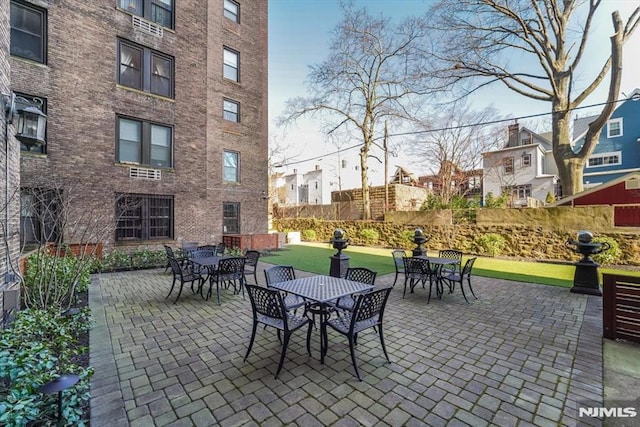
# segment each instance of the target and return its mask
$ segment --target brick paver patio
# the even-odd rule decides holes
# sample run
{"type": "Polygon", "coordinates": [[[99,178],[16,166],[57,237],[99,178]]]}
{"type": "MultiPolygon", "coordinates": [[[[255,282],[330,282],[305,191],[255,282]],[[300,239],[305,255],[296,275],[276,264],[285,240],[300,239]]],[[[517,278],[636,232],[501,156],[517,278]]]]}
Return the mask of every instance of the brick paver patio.
{"type": "MultiPolygon", "coordinates": [[[[427,305],[427,290],[419,289],[402,300],[402,283],[397,284],[390,297],[385,314],[385,339],[392,364],[387,364],[374,331],[360,336],[356,354],[363,379],[360,383],[354,375],[345,338],[330,332],[326,365],[319,362],[319,335],[315,330],[312,339],[312,358],[305,353],[305,333],[294,333],[279,380],[273,378],[281,349],[273,331],[259,329],[251,356],[242,363],[250,335],[251,313],[249,300],[225,291],[221,307],[213,300],[206,302],[186,288],[177,304],[165,299],[172,277],[158,270],[104,274],[95,277],[90,288],[90,305],[97,323],[91,334],[91,364],[97,369],[92,385],[92,426],[275,426],[289,424],[305,426],[444,425],[499,426],[602,425],[602,420],[578,418],[577,407],[579,402],[603,405],[601,298],[569,293],[569,289],[474,277],[474,289],[479,298],[467,305],[459,290],[427,305]]],[[[378,277],[377,284],[391,284],[394,274],[378,277]]],[[[260,284],[264,281],[261,262],[258,273],[260,284]]]]}

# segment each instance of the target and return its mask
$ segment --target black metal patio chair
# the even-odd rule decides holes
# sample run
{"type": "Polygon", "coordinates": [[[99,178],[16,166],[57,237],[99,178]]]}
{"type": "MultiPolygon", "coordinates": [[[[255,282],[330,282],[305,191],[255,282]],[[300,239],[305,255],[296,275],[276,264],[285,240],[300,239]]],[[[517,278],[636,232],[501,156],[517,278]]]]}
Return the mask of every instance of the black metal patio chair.
{"type": "Polygon", "coordinates": [[[440,279],[438,276],[439,266],[430,264],[429,260],[416,257],[405,257],[403,258],[405,269],[405,277],[403,294],[403,298],[405,297],[408,283],[412,294],[416,285],[421,282],[423,285],[429,280],[429,287],[428,304],[430,301],[434,279],[436,283],[436,292],[439,297],[441,294],[440,283],[440,279]]]}
{"type": "Polygon", "coordinates": [[[293,315],[286,309],[281,293],[277,290],[254,285],[247,284],[246,288],[251,302],[253,317],[252,332],[248,348],[244,360],[246,362],[252,348],[254,342],[258,324],[262,324],[266,327],[274,327],[278,332],[278,337],[282,331],[283,336],[281,353],[278,367],[275,374],[275,378],[277,378],[282,368],[291,334],[295,331],[307,325],[308,326],[306,344],[308,354],[311,355],[310,342],[311,337],[312,321],[305,317],[301,317],[293,315]]]}
{"type": "Polygon", "coordinates": [[[394,287],[400,274],[404,274],[404,263],[403,258],[407,256],[407,251],[400,249],[392,250],[392,254],[395,268],[395,276],[393,284],[394,287]]]}
{"type": "Polygon", "coordinates": [[[235,294],[242,292],[243,297],[244,299],[244,270],[245,258],[242,257],[221,258],[216,269],[210,273],[209,279],[210,283],[206,298],[208,300],[211,296],[214,282],[216,286],[217,300],[218,304],[221,304],[220,295],[221,288],[227,289],[232,286],[235,294]]]}
{"type": "MultiPolygon", "coordinates": [[[[462,251],[454,249],[444,249],[439,251],[438,257],[443,258],[449,259],[457,261],[457,264],[443,265],[440,270],[440,275],[448,275],[456,272],[460,272],[463,253],[462,251]]],[[[452,292],[451,288],[449,292],[452,292]]]]}
{"type": "MultiPolygon", "coordinates": [[[[265,279],[267,287],[274,283],[282,282],[296,279],[294,267],[285,265],[277,265],[275,266],[269,267],[264,270],[265,279]]],[[[306,302],[304,299],[299,296],[291,294],[285,294],[283,300],[287,311],[295,311],[299,308],[304,306],[306,302]]]]}
{"type": "MultiPolygon", "coordinates": [[[[346,272],[345,279],[362,283],[373,285],[375,285],[375,280],[378,272],[362,267],[354,267],[352,268],[348,268],[346,272]]],[[[335,303],[336,308],[343,310],[352,311],[355,306],[355,299],[351,296],[346,296],[338,299],[335,303]]]]}
{"type": "Polygon", "coordinates": [[[475,294],[471,285],[471,275],[472,269],[477,257],[470,257],[465,263],[464,267],[458,272],[453,272],[446,274],[442,274],[441,279],[448,285],[451,292],[453,292],[456,283],[459,283],[464,298],[467,303],[469,302],[466,296],[463,284],[465,280],[471,292],[475,299],[478,297],[475,294]]]}
{"type": "Polygon", "coordinates": [[[224,243],[218,243],[216,246],[216,256],[222,256],[225,254],[226,246],[224,243]]]}
{"type": "Polygon", "coordinates": [[[187,258],[182,256],[176,256],[175,253],[171,247],[167,245],[164,245],[165,250],[167,258],[167,264],[164,272],[165,274],[169,268],[170,270],[171,266],[171,265],[169,261],[171,258],[175,258],[182,266],[184,266],[187,260],[187,258]]]}
{"type": "Polygon", "coordinates": [[[192,270],[189,265],[182,266],[176,258],[169,258],[169,262],[173,273],[173,282],[169,293],[164,299],[168,298],[171,294],[177,282],[179,282],[180,286],[177,297],[174,301],[174,305],[178,300],[182,292],[185,283],[190,283],[192,292],[200,290],[204,282],[203,276],[192,270]],[[194,284],[198,281],[198,288],[194,290],[194,284]]]}
{"type": "Polygon", "coordinates": [[[377,328],[382,349],[388,362],[391,363],[385,346],[383,332],[383,320],[384,310],[392,287],[386,287],[368,293],[359,295],[354,308],[353,312],[345,311],[340,317],[327,319],[326,324],[339,333],[345,335],[348,339],[351,358],[357,378],[362,381],[357,365],[355,354],[355,345],[357,345],[358,334],[370,328],[377,328]]]}
{"type": "Polygon", "coordinates": [[[246,276],[251,274],[254,278],[254,283],[258,285],[257,276],[257,269],[258,261],[260,256],[260,252],[253,250],[248,250],[243,254],[246,258],[244,272],[245,278],[244,280],[247,284],[246,276]]]}

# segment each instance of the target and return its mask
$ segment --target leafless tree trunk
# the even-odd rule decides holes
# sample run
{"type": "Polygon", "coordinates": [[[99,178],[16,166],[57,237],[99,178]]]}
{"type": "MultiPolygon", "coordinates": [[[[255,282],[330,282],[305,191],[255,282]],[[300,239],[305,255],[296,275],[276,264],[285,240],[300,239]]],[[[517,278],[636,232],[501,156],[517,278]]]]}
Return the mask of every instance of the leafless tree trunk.
{"type": "Polygon", "coordinates": [[[356,132],[361,139],[360,160],[364,219],[371,219],[368,179],[368,161],[372,144],[381,136],[377,126],[386,118],[405,119],[414,115],[419,106],[417,95],[424,92],[423,84],[430,76],[426,64],[423,46],[426,41],[427,32],[424,21],[414,18],[409,18],[397,25],[392,25],[389,19],[382,17],[374,18],[364,9],[356,9],[352,2],[341,3],[344,18],[334,30],[329,56],[322,64],[313,66],[309,76],[309,90],[312,95],[307,98],[296,98],[289,101],[285,115],[281,123],[291,122],[304,115],[316,113],[323,113],[328,133],[344,126],[356,132]]]}
{"type": "Polygon", "coordinates": [[[434,54],[444,65],[438,75],[450,84],[462,83],[466,94],[493,82],[500,82],[512,91],[532,99],[551,102],[553,151],[565,196],[583,191],[583,165],[595,147],[603,127],[614,111],[622,77],[622,47],[637,28],[640,21],[640,7],[636,8],[625,24],[616,10],[612,15],[613,29],[610,54],[605,58],[598,58],[594,52],[589,50],[588,41],[594,18],[603,0],[482,0],[443,0],[429,13],[429,20],[441,37],[433,43],[434,54]],[[584,144],[577,153],[572,150],[570,130],[570,115],[604,80],[610,74],[607,104],[596,119],[589,125],[584,144]],[[577,83],[583,76],[581,64],[592,66],[599,62],[599,73],[586,83],[577,83]]]}

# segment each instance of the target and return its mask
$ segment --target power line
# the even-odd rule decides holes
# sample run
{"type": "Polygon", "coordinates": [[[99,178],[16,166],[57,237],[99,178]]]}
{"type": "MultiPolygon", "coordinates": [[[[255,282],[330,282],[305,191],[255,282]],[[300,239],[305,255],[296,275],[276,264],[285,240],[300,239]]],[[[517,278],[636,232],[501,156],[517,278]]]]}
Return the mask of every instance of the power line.
{"type": "MultiPolygon", "coordinates": [[[[512,121],[541,117],[553,114],[552,112],[547,112],[502,119],[459,125],[455,126],[424,130],[388,134],[388,137],[414,135],[451,130],[461,129],[471,127],[488,125],[512,121]]],[[[276,167],[281,167],[299,164],[319,159],[353,149],[361,147],[362,144],[358,144],[335,151],[298,161],[277,164],[276,167]]],[[[576,107],[576,108],[564,110],[558,112],[567,112],[590,108],[631,100],[636,101],[640,100],[640,94],[635,93],[633,96],[616,100],[576,107]]],[[[377,137],[372,140],[376,141],[384,137],[377,137]]]]}

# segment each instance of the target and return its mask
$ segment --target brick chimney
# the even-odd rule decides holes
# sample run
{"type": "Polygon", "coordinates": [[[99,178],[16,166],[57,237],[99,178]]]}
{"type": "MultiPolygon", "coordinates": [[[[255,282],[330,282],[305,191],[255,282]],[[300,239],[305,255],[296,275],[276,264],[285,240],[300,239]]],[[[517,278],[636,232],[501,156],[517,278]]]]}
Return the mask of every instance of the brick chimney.
{"type": "Polygon", "coordinates": [[[514,147],[519,145],[519,125],[517,122],[508,126],[508,140],[507,147],[514,147]]]}

